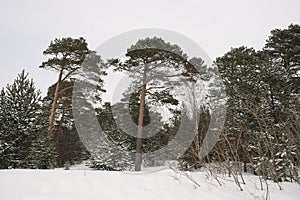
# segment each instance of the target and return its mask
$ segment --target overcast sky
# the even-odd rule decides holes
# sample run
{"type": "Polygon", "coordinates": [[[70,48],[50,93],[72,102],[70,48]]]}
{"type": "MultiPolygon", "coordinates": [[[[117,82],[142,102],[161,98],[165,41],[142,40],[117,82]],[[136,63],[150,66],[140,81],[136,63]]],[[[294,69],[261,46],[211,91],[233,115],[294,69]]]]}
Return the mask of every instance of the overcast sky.
{"type": "Polygon", "coordinates": [[[96,0],[67,1],[59,0],[0,0],[0,58],[1,75],[0,88],[13,81],[18,73],[24,68],[34,80],[37,87],[45,93],[48,87],[56,81],[57,73],[37,68],[45,58],[42,53],[54,38],[69,37],[82,37],[86,38],[91,49],[95,49],[103,42],[120,33],[141,28],[157,28],[173,30],[186,36],[198,43],[214,61],[216,57],[221,56],[232,48],[244,45],[258,49],[262,48],[272,29],[279,28],[285,28],[292,23],[300,24],[300,0],[251,0],[247,1],[239,0],[160,0],[110,0],[106,1],[96,0]]]}

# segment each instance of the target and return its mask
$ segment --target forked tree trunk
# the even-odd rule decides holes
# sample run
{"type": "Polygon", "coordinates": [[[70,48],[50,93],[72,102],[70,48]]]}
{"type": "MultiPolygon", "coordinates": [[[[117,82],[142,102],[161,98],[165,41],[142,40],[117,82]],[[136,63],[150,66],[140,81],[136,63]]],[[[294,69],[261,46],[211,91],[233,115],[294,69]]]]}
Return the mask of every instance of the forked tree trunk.
{"type": "Polygon", "coordinates": [[[61,68],[58,79],[56,86],[54,97],[54,99],[52,105],[51,113],[50,118],[48,130],[48,135],[50,139],[53,135],[53,130],[55,117],[57,105],[57,101],[58,101],[60,85],[62,78],[63,72],[63,68],[61,68]]]}

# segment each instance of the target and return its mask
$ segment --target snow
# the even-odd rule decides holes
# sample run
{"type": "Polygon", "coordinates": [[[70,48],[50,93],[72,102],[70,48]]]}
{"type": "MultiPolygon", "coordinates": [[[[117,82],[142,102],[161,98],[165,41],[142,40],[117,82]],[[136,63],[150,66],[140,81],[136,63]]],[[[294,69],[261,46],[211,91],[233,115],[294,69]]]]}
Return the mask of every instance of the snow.
{"type": "MultiPolygon", "coordinates": [[[[132,200],[136,199],[151,200],[157,199],[170,200],[197,200],[201,199],[216,200],[220,199],[224,200],[228,199],[232,200],[263,199],[266,194],[266,189],[261,191],[258,177],[248,174],[243,175],[247,184],[242,186],[245,191],[240,191],[230,177],[220,177],[221,187],[214,178],[208,176],[207,172],[180,173],[176,173],[172,170],[166,168],[146,169],[142,172],[118,172],[87,170],[82,164],[70,170],[57,169],[51,170],[0,170],[0,199],[3,200],[97,200],[132,200]]],[[[278,186],[273,182],[269,182],[270,198],[276,200],[289,199],[287,200],[299,199],[300,191],[299,185],[295,183],[280,183],[284,190],[279,190],[278,186]]]]}

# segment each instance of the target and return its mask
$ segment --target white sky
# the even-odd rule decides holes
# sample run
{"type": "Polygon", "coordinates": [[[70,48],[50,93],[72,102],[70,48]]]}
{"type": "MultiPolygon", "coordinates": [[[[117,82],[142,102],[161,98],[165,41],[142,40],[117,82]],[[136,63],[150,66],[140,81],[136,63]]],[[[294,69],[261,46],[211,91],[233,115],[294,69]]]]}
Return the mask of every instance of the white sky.
{"type": "Polygon", "coordinates": [[[292,23],[300,23],[300,0],[294,0],[225,0],[208,0],[204,1],[198,0],[121,0],[117,1],[91,0],[78,1],[72,0],[65,1],[61,0],[18,0],[0,0],[0,58],[1,76],[0,88],[13,81],[18,73],[23,69],[30,73],[30,77],[34,79],[36,86],[44,92],[56,81],[57,73],[37,68],[45,58],[42,53],[54,38],[69,37],[82,37],[86,38],[92,50],[113,36],[123,32],[141,28],[159,28],[172,30],[187,36],[199,44],[208,54],[214,60],[217,56],[221,56],[232,48],[244,45],[258,49],[262,48],[272,29],[277,28],[285,28],[292,23]]]}

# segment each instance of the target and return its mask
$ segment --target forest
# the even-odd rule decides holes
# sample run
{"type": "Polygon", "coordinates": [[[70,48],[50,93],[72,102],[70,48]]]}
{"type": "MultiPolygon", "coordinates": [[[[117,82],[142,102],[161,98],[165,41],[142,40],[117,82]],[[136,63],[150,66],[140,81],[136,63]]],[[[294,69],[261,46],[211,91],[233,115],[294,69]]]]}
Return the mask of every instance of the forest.
{"type": "Polygon", "coordinates": [[[277,183],[286,181],[299,183],[300,153],[300,25],[291,23],[287,28],[271,30],[263,48],[259,49],[243,46],[232,48],[222,56],[215,58],[211,67],[200,57],[190,57],[177,45],[158,37],[141,38],[127,49],[126,54],[122,57],[105,60],[94,51],[89,48],[85,38],[75,38],[67,37],[54,39],[42,53],[45,59],[38,67],[51,73],[57,73],[57,81],[49,86],[47,94],[43,96],[25,70],[16,75],[14,82],[1,89],[0,96],[0,169],[39,169],[68,168],[72,165],[87,161],[90,168],[97,170],[120,171],[141,171],[145,167],[155,167],[165,165],[166,161],[174,160],[174,170],[187,171],[196,171],[204,168],[212,175],[222,173],[232,176],[238,186],[242,190],[240,184],[244,182],[243,172],[251,173],[263,180],[271,180],[277,183]],[[118,103],[106,101],[101,97],[110,89],[104,81],[112,73],[122,73],[131,80],[118,103]],[[93,121],[89,115],[95,115],[93,121]]]}

